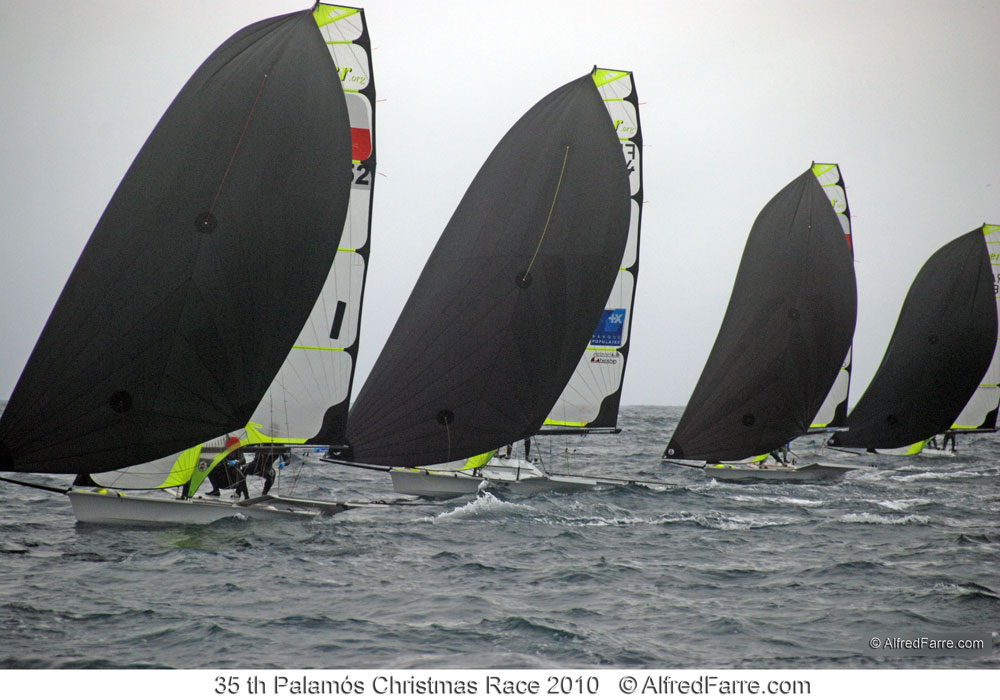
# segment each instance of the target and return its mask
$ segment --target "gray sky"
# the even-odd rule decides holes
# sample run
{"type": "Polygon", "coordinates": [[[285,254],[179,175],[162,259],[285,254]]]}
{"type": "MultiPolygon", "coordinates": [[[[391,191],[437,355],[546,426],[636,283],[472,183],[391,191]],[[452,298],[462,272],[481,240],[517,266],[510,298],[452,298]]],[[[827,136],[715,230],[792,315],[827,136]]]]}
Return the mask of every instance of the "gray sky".
{"type": "MultiPolygon", "coordinates": [[[[634,70],[645,144],[642,246],[625,404],[683,405],[694,387],[722,319],[747,234],[758,211],[777,191],[814,161],[841,163],[853,217],[859,307],[851,404],[857,400],[878,366],[908,287],[924,261],[944,243],[987,222],[1000,223],[1000,51],[1000,4],[994,0],[843,0],[833,3],[780,0],[461,2],[372,0],[365,5],[374,51],[378,160],[371,256],[357,388],[363,382],[438,236],[483,160],[514,121],[548,92],[598,66],[634,70]]],[[[119,181],[156,122],[188,77],[218,44],[250,22],[308,6],[308,2],[283,0],[133,2],[4,0],[0,5],[0,344],[0,398],[7,398],[80,252],[119,181]]]]}

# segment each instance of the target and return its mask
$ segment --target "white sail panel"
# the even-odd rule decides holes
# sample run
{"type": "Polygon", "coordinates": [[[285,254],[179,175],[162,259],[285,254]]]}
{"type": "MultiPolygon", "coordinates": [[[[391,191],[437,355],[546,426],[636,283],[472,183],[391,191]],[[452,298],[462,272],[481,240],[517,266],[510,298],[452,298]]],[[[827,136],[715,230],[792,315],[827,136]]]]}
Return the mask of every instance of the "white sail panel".
{"type": "MultiPolygon", "coordinates": [[[[837,215],[845,234],[849,246],[853,252],[853,246],[849,207],[844,183],[838,165],[830,163],[815,163],[812,168],[813,172],[837,215]]],[[[841,418],[845,416],[849,392],[852,357],[852,346],[848,351],[839,373],[820,409],[810,425],[810,429],[822,429],[831,425],[837,416],[837,409],[841,408],[841,418]]]]}
{"type": "MultiPolygon", "coordinates": [[[[991,430],[996,428],[996,415],[1000,402],[1000,342],[998,342],[988,369],[979,386],[952,426],[956,430],[973,430],[980,429],[991,430]]],[[[984,224],[983,229],[993,271],[994,289],[997,298],[998,316],[1000,316],[1000,226],[984,224]]]]}
{"type": "Polygon", "coordinates": [[[605,397],[620,390],[624,366],[624,356],[616,350],[588,349],[582,357],[572,380],[567,386],[553,410],[545,421],[547,426],[587,426],[598,417],[600,406],[605,397]]]}
{"type": "Polygon", "coordinates": [[[371,195],[374,175],[367,162],[373,153],[374,108],[369,93],[361,92],[373,83],[369,51],[356,41],[366,38],[364,15],[360,9],[320,5],[314,15],[340,74],[347,104],[352,136],[352,155],[355,165],[348,214],[337,255],[321,295],[285,363],[251,421],[262,426],[263,435],[292,442],[305,441],[319,431],[327,408],[348,400],[354,369],[354,359],[348,350],[357,342],[367,263],[366,255],[359,252],[367,246],[370,229],[371,195]]]}
{"type": "Polygon", "coordinates": [[[850,351],[844,366],[841,368],[833,385],[816,416],[812,421],[811,428],[825,428],[833,421],[837,408],[847,397],[849,391],[850,377],[850,351]]]}
{"type": "Polygon", "coordinates": [[[629,175],[631,195],[629,233],[618,275],[601,319],[568,384],[548,415],[543,429],[566,428],[585,430],[591,427],[613,428],[617,420],[617,398],[620,393],[625,369],[638,264],[641,209],[641,142],[638,115],[631,72],[595,69],[593,77],[621,142],[629,175]],[[601,408],[610,397],[614,399],[614,415],[601,417],[601,408]]]}

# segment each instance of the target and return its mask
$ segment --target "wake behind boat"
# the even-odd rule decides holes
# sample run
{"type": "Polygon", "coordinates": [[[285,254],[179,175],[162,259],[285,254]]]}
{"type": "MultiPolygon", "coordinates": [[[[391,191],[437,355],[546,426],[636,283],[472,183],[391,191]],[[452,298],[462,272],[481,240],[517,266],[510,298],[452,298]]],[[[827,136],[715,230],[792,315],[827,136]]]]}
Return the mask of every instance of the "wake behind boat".
{"type": "Polygon", "coordinates": [[[856,466],[811,463],[798,466],[780,458],[770,463],[766,458],[809,430],[849,357],[856,316],[856,291],[846,199],[838,167],[832,164],[815,164],[779,192],[762,210],[751,229],[720,331],[691,398],[664,453],[663,461],[703,462],[705,475],[724,481],[778,480],[785,481],[839,480],[856,466]]]}

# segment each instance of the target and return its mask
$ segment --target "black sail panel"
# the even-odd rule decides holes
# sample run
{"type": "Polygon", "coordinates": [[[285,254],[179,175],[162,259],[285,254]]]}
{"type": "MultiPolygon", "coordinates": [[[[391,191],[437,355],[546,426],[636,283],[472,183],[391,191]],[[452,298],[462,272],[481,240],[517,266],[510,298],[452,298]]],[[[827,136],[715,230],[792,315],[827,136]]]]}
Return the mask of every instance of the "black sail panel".
{"type": "Polygon", "coordinates": [[[516,123],[496,147],[471,184],[429,258],[383,350],[348,416],[347,441],[357,461],[389,465],[427,465],[468,457],[535,433],[568,381],[600,317],[618,270],[607,262],[622,259],[630,215],[630,189],[621,144],[590,74],[549,94],[516,123]]]}
{"type": "Polygon", "coordinates": [[[837,216],[812,171],[808,170],[781,190],[760,212],[750,232],[720,331],[698,382],[664,455],[666,459],[733,460],[764,454],[805,433],[839,372],[853,335],[856,317],[856,285],[851,253],[837,216]]]}
{"type": "Polygon", "coordinates": [[[992,268],[982,228],[976,229],[948,243],[932,255],[918,273],[907,294],[885,355],[870,384],[847,418],[848,430],[831,436],[830,444],[835,446],[890,449],[909,445],[945,431],[951,426],[975,390],[990,364],[997,339],[997,316],[992,268]]]}
{"type": "Polygon", "coordinates": [[[351,177],[351,142],[345,102],[338,73],[309,10],[258,22],[236,33],[207,59],[179,93],[145,143],[106,208],[63,291],[24,370],[0,422],[0,469],[56,473],[101,472],[159,458],[245,425],[302,327],[332,263],[344,222],[351,177]]]}

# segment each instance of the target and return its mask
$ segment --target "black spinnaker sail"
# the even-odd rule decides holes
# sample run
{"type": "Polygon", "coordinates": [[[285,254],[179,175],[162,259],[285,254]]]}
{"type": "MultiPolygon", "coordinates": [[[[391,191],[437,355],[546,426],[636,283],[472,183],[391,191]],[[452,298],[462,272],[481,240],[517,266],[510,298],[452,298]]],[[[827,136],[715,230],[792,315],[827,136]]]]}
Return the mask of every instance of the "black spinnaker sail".
{"type": "Polygon", "coordinates": [[[351,139],[341,81],[310,9],[254,23],[233,35],[201,65],[171,104],[133,162],[98,223],[56,305],[0,419],[0,470],[59,473],[102,472],[163,457],[246,425],[302,327],[329,272],[343,228],[352,176],[351,139]]]}
{"type": "Polygon", "coordinates": [[[628,235],[631,200],[622,147],[594,79],[591,73],[552,92],[524,115],[500,141],[471,184],[429,258],[385,346],[349,414],[344,455],[358,462],[391,466],[429,465],[470,457],[534,434],[569,380],[599,320],[618,271],[607,260],[621,260],[628,235]]]}
{"type": "Polygon", "coordinates": [[[786,186],[761,210],[750,232],[720,331],[698,382],[666,450],[663,459],[708,460],[736,460],[766,454],[806,432],[841,369],[852,339],[856,320],[856,288],[852,254],[837,216],[812,167],[786,186]]]}
{"type": "Polygon", "coordinates": [[[870,384],[847,418],[847,431],[834,434],[828,443],[833,446],[890,449],[911,445],[949,429],[978,386],[991,362],[997,339],[997,313],[993,271],[982,227],[955,239],[935,252],[919,271],[906,296],[894,331],[882,361],[870,384]]]}

